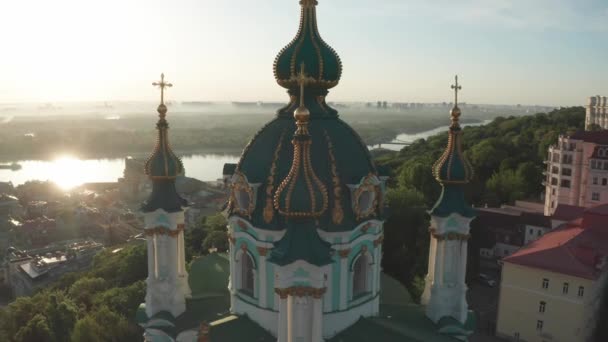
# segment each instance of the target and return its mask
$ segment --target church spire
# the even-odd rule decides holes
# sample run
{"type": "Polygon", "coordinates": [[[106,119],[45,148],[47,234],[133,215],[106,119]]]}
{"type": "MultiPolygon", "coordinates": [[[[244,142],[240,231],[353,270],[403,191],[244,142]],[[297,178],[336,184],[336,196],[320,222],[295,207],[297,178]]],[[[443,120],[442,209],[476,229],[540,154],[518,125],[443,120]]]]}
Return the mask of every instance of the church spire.
{"type": "MultiPolygon", "coordinates": [[[[458,106],[458,93],[462,88],[456,75],[455,82],[451,87],[454,91],[454,105],[450,113],[452,122],[448,131],[448,144],[442,155],[433,167],[433,174],[441,185],[442,189],[441,195],[435,205],[429,212],[431,216],[429,258],[428,271],[425,281],[425,289],[420,301],[425,305],[427,315],[433,322],[440,324],[441,319],[449,316],[458,322],[452,327],[453,331],[461,331],[463,337],[469,333],[466,328],[472,317],[466,301],[466,293],[467,287],[465,281],[467,262],[467,250],[471,221],[475,215],[475,211],[465,200],[464,187],[472,179],[473,171],[471,166],[463,154],[461,145],[462,135],[462,130],[459,123],[461,112],[458,106]]],[[[452,330],[445,328],[446,333],[452,330]]]]}
{"type": "Polygon", "coordinates": [[[157,209],[162,209],[168,212],[173,212],[182,210],[186,203],[177,193],[175,186],[175,178],[184,173],[182,161],[175,155],[170,146],[168,135],[169,126],[166,119],[167,107],[164,102],[165,89],[172,87],[171,83],[165,81],[164,74],[161,74],[161,80],[151,84],[161,89],[161,94],[160,103],[157,109],[159,115],[159,119],[156,125],[158,132],[156,145],[153,152],[145,164],[145,173],[153,181],[153,189],[152,193],[142,208],[145,211],[153,211],[157,209]]]}
{"type": "Polygon", "coordinates": [[[451,124],[448,133],[448,144],[442,155],[433,166],[433,173],[435,177],[442,185],[449,184],[465,184],[469,182],[474,174],[470,164],[463,154],[461,145],[462,137],[462,130],[459,123],[459,119],[461,115],[461,111],[458,105],[458,92],[463,88],[458,82],[458,77],[456,74],[455,79],[455,84],[450,87],[454,90],[455,101],[454,105],[450,112],[451,118],[451,124]]]}

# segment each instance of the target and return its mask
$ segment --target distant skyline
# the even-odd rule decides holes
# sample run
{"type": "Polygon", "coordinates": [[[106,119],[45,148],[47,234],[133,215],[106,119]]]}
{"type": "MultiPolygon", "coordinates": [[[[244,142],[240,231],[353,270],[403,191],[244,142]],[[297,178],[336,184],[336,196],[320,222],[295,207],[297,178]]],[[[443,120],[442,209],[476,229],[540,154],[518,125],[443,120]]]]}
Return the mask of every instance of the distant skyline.
{"type": "MultiPolygon", "coordinates": [[[[159,93],[150,86],[163,71],[174,85],[166,97],[175,101],[287,101],[285,91],[274,82],[272,63],[276,54],[296,34],[299,18],[299,0],[176,0],[172,1],[142,0],[21,0],[4,3],[0,29],[3,33],[2,44],[0,102],[131,101],[155,101],[159,93]]],[[[588,95],[608,95],[608,3],[604,0],[424,0],[319,0],[318,13],[319,29],[325,41],[337,50],[344,64],[343,80],[330,93],[328,101],[450,102],[453,96],[449,88],[455,74],[459,74],[463,88],[460,98],[463,102],[480,103],[569,106],[585,104],[588,95]]]]}

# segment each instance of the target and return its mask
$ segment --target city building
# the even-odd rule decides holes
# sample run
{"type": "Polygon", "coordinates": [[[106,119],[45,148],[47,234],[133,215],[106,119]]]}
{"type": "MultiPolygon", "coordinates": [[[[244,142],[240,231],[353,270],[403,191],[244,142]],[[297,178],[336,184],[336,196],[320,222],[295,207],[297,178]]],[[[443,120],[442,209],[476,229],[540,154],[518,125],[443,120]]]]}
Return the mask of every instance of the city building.
{"type": "Polygon", "coordinates": [[[579,131],[570,136],[560,135],[557,144],[549,147],[548,152],[548,157],[546,161],[547,168],[545,172],[546,178],[544,182],[545,188],[545,215],[549,216],[553,215],[558,205],[563,204],[587,208],[608,202],[608,130],[601,131],[579,131]]]}
{"type": "MultiPolygon", "coordinates": [[[[476,213],[464,200],[464,190],[473,173],[461,149],[460,111],[455,100],[447,148],[433,170],[444,191],[432,210],[431,253],[423,306],[412,303],[408,291],[398,282],[382,272],[381,260],[384,235],[386,175],[377,169],[367,147],[357,134],[326,101],[328,90],[338,85],[343,67],[336,52],[321,39],[317,27],[316,0],[300,0],[301,10],[300,26],[295,39],[278,54],[273,67],[277,83],[288,90],[290,102],[277,112],[276,117],[262,128],[245,148],[238,165],[225,167],[225,178],[231,190],[227,207],[229,255],[215,253],[195,260],[186,273],[183,238],[186,202],[176,190],[176,178],[185,168],[170,148],[163,93],[170,86],[161,75],[159,113],[157,146],[145,166],[146,173],[152,182],[153,190],[143,207],[148,254],[148,275],[145,301],[138,310],[136,320],[145,329],[144,340],[158,342],[187,341],[360,342],[374,340],[386,342],[419,341],[464,341],[474,330],[474,314],[468,309],[464,279],[470,223],[476,213]]],[[[462,88],[455,83],[456,94],[462,88]]]]}
{"type": "Polygon", "coordinates": [[[600,96],[598,95],[596,96],[589,97],[588,104],[584,107],[586,107],[586,114],[585,125],[586,129],[590,129],[594,125],[599,128],[608,129],[608,105],[606,96],[600,96]]]}
{"type": "Polygon", "coordinates": [[[586,341],[591,329],[589,324],[595,321],[592,316],[607,271],[608,243],[608,203],[595,207],[586,209],[582,216],[559,227],[532,242],[513,254],[503,259],[497,322],[497,335],[515,341],[566,341],[571,342],[586,341]]]}
{"type": "Polygon", "coordinates": [[[144,172],[144,167],[145,161],[137,159],[128,156],[125,160],[125,168],[123,173],[123,177],[118,179],[118,187],[122,197],[129,200],[140,200],[145,198],[149,192],[149,181],[144,172]]]}
{"type": "Polygon", "coordinates": [[[504,205],[498,208],[476,208],[478,214],[476,218],[471,224],[473,229],[480,244],[480,256],[489,259],[500,259],[510,255],[526,244],[537,239],[554,227],[551,218],[543,214],[544,205],[539,203],[516,201],[515,205],[504,205]]]}
{"type": "Polygon", "coordinates": [[[20,218],[23,214],[23,209],[19,202],[18,198],[14,196],[3,193],[0,193],[0,217],[9,217],[20,218]]]}
{"type": "Polygon", "coordinates": [[[9,247],[7,260],[9,264],[8,271],[8,281],[15,297],[32,295],[36,290],[47,286],[57,280],[66,273],[83,270],[89,267],[93,259],[93,256],[103,249],[102,245],[96,242],[89,240],[78,240],[74,241],[67,241],[36,250],[22,251],[9,247]]]}

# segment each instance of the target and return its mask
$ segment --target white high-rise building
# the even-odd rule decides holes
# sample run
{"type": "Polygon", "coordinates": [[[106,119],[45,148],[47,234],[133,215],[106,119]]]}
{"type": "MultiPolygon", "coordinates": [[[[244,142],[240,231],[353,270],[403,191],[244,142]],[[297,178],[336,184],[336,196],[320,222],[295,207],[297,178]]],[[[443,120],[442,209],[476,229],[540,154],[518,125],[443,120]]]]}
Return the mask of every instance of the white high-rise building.
{"type": "Polygon", "coordinates": [[[586,118],[585,125],[586,129],[590,129],[591,125],[595,124],[599,126],[603,129],[608,129],[608,105],[606,96],[601,96],[597,95],[589,98],[588,104],[586,107],[586,118]]]}
{"type": "Polygon", "coordinates": [[[544,183],[546,189],[545,194],[545,215],[553,215],[558,205],[563,204],[582,207],[590,207],[608,202],[608,130],[594,132],[588,131],[577,132],[571,136],[560,136],[556,145],[549,146],[548,152],[546,175],[544,183]]]}

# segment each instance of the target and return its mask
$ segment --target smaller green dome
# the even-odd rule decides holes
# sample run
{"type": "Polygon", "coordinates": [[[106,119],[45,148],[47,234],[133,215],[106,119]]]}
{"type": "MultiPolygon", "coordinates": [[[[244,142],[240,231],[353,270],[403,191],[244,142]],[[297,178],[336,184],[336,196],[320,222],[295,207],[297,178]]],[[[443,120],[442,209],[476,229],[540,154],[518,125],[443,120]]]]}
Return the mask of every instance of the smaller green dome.
{"type": "Polygon", "coordinates": [[[221,294],[227,293],[230,268],[228,257],[226,254],[212,253],[206,256],[198,258],[192,261],[190,268],[188,281],[194,298],[221,294]]]}
{"type": "Polygon", "coordinates": [[[158,136],[155,148],[152,154],[145,163],[145,172],[151,179],[173,179],[179,175],[182,175],[184,171],[183,163],[172,151],[169,143],[168,134],[169,125],[165,118],[166,112],[167,110],[165,105],[161,104],[158,108],[160,118],[156,126],[158,131],[158,136]]]}
{"type": "Polygon", "coordinates": [[[342,64],[340,58],[333,48],[326,44],[320,36],[317,26],[316,7],[318,3],[317,0],[300,0],[301,16],[299,29],[295,38],[285,47],[280,51],[275,60],[274,65],[274,73],[278,84],[285,88],[291,89],[298,87],[298,82],[296,78],[300,65],[305,64],[308,76],[313,79],[308,86],[317,88],[328,89],[337,85],[340,79],[342,71],[342,64]]]}
{"type": "Polygon", "coordinates": [[[464,155],[461,148],[462,130],[456,121],[452,125],[449,130],[448,145],[439,160],[433,165],[433,173],[436,179],[442,184],[455,183],[466,184],[472,179],[473,173],[472,167],[464,155]]]}

